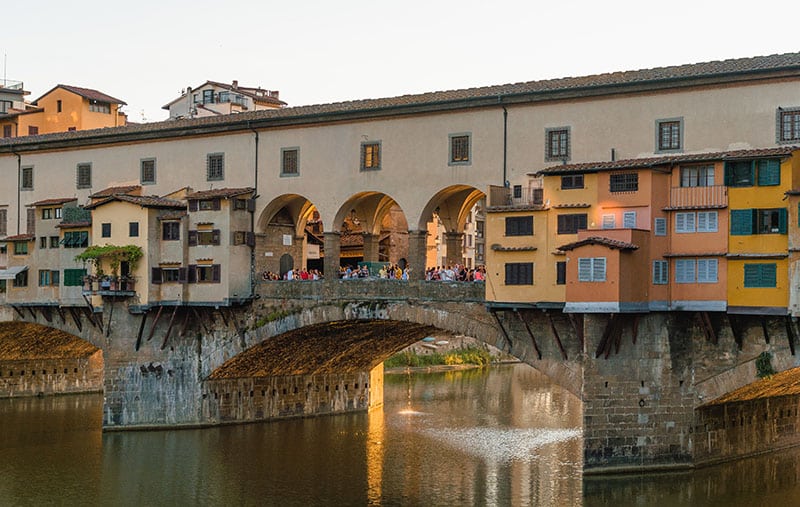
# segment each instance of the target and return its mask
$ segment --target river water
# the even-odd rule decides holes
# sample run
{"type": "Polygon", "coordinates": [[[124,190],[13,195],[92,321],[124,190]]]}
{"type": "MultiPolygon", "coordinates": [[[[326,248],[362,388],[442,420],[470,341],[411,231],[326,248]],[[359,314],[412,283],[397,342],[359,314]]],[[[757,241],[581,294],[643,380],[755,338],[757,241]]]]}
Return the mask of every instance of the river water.
{"type": "Polygon", "coordinates": [[[556,505],[669,506],[678,505],[771,506],[800,505],[800,449],[681,474],[614,477],[582,477],[581,402],[527,366],[515,365],[444,373],[386,375],[384,408],[369,413],[192,430],[102,433],[102,395],[80,395],[33,399],[0,400],[0,505],[118,505],[123,506],[192,505],[556,505]]]}

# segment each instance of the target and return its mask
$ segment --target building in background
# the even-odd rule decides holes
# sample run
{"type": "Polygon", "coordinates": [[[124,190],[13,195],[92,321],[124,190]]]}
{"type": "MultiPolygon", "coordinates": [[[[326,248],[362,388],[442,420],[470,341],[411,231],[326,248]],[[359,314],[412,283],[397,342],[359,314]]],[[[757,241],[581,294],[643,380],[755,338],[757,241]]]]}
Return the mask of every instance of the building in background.
{"type": "Polygon", "coordinates": [[[234,80],[231,84],[227,84],[213,81],[207,81],[196,88],[188,87],[181,92],[181,96],[166,104],[161,108],[169,111],[169,119],[177,119],[224,115],[249,111],[281,108],[287,104],[279,99],[279,91],[239,86],[238,81],[234,80]]]}

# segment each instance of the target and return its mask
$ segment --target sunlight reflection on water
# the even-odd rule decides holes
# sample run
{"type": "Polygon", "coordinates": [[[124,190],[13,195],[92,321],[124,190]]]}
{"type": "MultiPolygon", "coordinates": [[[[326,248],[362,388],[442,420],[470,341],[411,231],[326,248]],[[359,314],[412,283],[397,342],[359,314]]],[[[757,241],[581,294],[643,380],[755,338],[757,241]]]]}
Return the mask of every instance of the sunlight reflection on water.
{"type": "Polygon", "coordinates": [[[562,442],[572,439],[581,437],[581,431],[577,429],[507,429],[499,428],[480,427],[462,429],[452,428],[426,429],[422,431],[424,435],[444,443],[460,451],[477,457],[496,462],[509,462],[519,460],[528,460],[535,456],[535,449],[550,444],[562,442]]]}

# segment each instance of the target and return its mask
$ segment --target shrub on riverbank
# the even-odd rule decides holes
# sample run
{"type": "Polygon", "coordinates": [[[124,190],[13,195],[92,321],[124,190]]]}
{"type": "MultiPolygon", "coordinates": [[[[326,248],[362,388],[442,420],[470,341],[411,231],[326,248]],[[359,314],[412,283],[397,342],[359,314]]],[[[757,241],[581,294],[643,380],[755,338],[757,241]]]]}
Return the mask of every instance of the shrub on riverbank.
{"type": "Polygon", "coordinates": [[[429,354],[417,354],[409,350],[403,351],[391,357],[385,361],[385,368],[420,367],[442,365],[453,365],[470,364],[482,367],[488,365],[491,361],[491,357],[488,351],[482,348],[472,347],[453,350],[443,354],[438,352],[433,352],[429,354]]]}

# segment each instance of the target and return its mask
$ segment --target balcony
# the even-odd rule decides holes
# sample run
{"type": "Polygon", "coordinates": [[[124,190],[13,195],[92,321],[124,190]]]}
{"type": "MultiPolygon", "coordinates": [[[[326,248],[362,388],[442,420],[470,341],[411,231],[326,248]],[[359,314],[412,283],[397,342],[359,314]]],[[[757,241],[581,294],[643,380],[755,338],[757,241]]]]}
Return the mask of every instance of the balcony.
{"type": "Polygon", "coordinates": [[[518,186],[511,188],[499,186],[490,186],[489,190],[488,203],[488,208],[509,207],[524,207],[541,206],[543,203],[543,189],[534,187],[522,188],[518,186]]]}
{"type": "Polygon", "coordinates": [[[670,198],[668,210],[691,209],[719,209],[727,207],[728,203],[727,187],[723,185],[717,185],[713,186],[677,187],[672,187],[670,193],[670,198]]]}
{"type": "Polygon", "coordinates": [[[135,296],[135,280],[130,277],[124,277],[104,276],[100,277],[94,276],[86,276],[83,280],[83,295],[90,295],[126,297],[135,296]]]}
{"type": "Polygon", "coordinates": [[[15,90],[23,90],[23,82],[5,79],[1,79],[0,82],[0,89],[15,90]]]}

